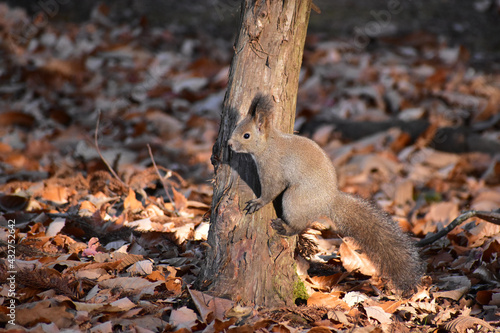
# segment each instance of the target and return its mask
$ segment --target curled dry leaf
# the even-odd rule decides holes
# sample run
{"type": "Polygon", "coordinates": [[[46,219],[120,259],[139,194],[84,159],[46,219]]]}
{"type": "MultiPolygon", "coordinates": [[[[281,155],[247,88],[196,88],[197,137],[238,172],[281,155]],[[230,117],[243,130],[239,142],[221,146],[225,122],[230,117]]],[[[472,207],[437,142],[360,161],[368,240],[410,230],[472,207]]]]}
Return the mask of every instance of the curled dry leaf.
{"type": "Polygon", "coordinates": [[[139,277],[116,277],[116,278],[100,281],[99,284],[102,288],[120,288],[128,292],[132,292],[136,293],[140,295],[146,294],[153,295],[156,287],[162,284],[162,282],[151,282],[146,279],[139,277]]]}
{"type": "Polygon", "coordinates": [[[445,324],[444,327],[445,329],[452,333],[468,333],[470,329],[476,332],[482,332],[487,333],[496,331],[494,330],[496,329],[483,320],[476,318],[468,316],[461,316],[445,324]]]}
{"type": "Polygon", "coordinates": [[[66,219],[58,217],[53,221],[52,221],[47,229],[46,234],[46,236],[50,237],[54,237],[55,236],[64,228],[66,221],[66,219]]]}
{"type": "Polygon", "coordinates": [[[481,221],[473,228],[467,231],[470,233],[469,242],[472,247],[477,247],[481,245],[486,241],[487,241],[493,236],[500,235],[500,226],[492,223],[486,222],[481,221]]]}
{"type": "Polygon", "coordinates": [[[190,330],[194,326],[196,325],[198,319],[196,313],[192,310],[185,306],[176,310],[172,310],[169,323],[173,326],[178,330],[182,328],[186,328],[190,330]]]}
{"type": "Polygon", "coordinates": [[[69,328],[74,322],[75,313],[66,302],[61,302],[53,299],[51,300],[42,300],[42,301],[19,305],[16,309],[16,316],[15,320],[16,324],[26,327],[32,327],[40,323],[45,323],[48,321],[56,324],[59,329],[64,328],[69,328]]]}
{"type": "Polygon", "coordinates": [[[439,203],[435,203],[431,205],[429,213],[425,217],[427,221],[431,221],[435,223],[442,222],[446,224],[451,221],[459,215],[459,210],[457,204],[452,202],[441,202],[439,203]]]}
{"type": "Polygon", "coordinates": [[[429,313],[429,314],[438,312],[440,309],[436,304],[435,299],[434,299],[430,301],[432,302],[425,302],[421,301],[417,302],[409,302],[409,304],[414,310],[418,310],[424,313],[429,313]]]}
{"type": "Polygon", "coordinates": [[[73,302],[73,303],[78,311],[85,311],[90,312],[94,311],[111,312],[115,312],[128,311],[136,306],[129,298],[126,297],[119,299],[110,303],[101,303],[97,304],[89,303],[77,302],[73,302]]]}
{"type": "Polygon", "coordinates": [[[333,311],[329,311],[327,315],[330,320],[341,323],[345,325],[350,325],[350,323],[346,315],[343,311],[335,310],[331,310],[333,311]]]}
{"type": "Polygon", "coordinates": [[[355,291],[347,293],[344,297],[343,300],[349,307],[353,307],[355,305],[359,303],[362,303],[369,299],[365,294],[355,291]]]}
{"type": "Polygon", "coordinates": [[[432,295],[436,298],[448,298],[457,301],[465,295],[470,288],[470,286],[465,286],[458,289],[448,291],[436,292],[432,295]]]}
{"type": "Polygon", "coordinates": [[[482,189],[476,196],[472,202],[472,209],[477,210],[482,210],[486,211],[498,209],[500,206],[500,193],[496,190],[482,189]]]}
{"type": "MultiPolygon", "coordinates": [[[[234,302],[229,300],[216,297],[188,288],[188,290],[194,303],[200,314],[203,321],[208,324],[214,319],[224,320],[226,312],[234,307],[234,302]]],[[[247,316],[254,310],[250,307],[250,312],[245,312],[245,314],[237,316],[240,318],[247,316]]],[[[241,314],[244,312],[240,311],[239,313],[241,314]]]]}
{"type": "Polygon", "coordinates": [[[458,275],[450,275],[448,276],[444,276],[439,279],[440,280],[440,284],[441,289],[445,289],[451,290],[465,288],[470,288],[472,284],[471,283],[470,279],[466,276],[458,275]]]}
{"type": "Polygon", "coordinates": [[[146,276],[147,279],[152,282],[159,281],[165,281],[165,275],[159,271],[155,270],[157,271],[154,271],[150,274],[146,276]]]}
{"type": "Polygon", "coordinates": [[[366,313],[368,317],[376,320],[381,324],[388,324],[392,322],[392,315],[384,311],[385,310],[378,306],[365,306],[364,308],[366,313]]]}
{"type": "Polygon", "coordinates": [[[125,297],[115,301],[109,304],[109,306],[105,307],[103,310],[107,312],[115,312],[126,311],[131,309],[136,306],[129,298],[125,297]]]}
{"type": "Polygon", "coordinates": [[[345,237],[339,249],[339,254],[340,254],[342,263],[345,269],[350,272],[354,271],[358,271],[365,275],[371,276],[379,274],[377,270],[366,254],[358,252],[360,248],[353,239],[349,237],[345,237]]]}
{"type": "Polygon", "coordinates": [[[237,318],[231,318],[227,320],[220,320],[216,318],[213,323],[213,325],[215,332],[225,332],[233,325],[234,325],[237,320],[237,318]]]}
{"type": "Polygon", "coordinates": [[[137,231],[141,231],[145,232],[148,231],[161,230],[163,229],[161,225],[157,223],[153,223],[149,217],[131,222],[127,221],[123,224],[126,226],[135,228],[137,231]]]}
{"type": "Polygon", "coordinates": [[[135,211],[144,209],[142,203],[138,200],[136,199],[136,195],[134,191],[130,188],[127,196],[125,200],[124,201],[124,208],[128,210],[135,211]]]}
{"type": "Polygon", "coordinates": [[[78,214],[81,216],[91,216],[96,212],[97,208],[93,203],[87,200],[86,200],[82,202],[81,202],[78,214]]]}
{"type": "Polygon", "coordinates": [[[391,301],[381,302],[379,306],[387,313],[391,314],[395,312],[400,305],[403,304],[403,300],[400,300],[396,301],[391,301]]]}
{"type": "Polygon", "coordinates": [[[323,291],[327,291],[329,290],[334,286],[342,279],[345,277],[345,273],[340,272],[335,274],[326,276],[316,276],[308,277],[306,281],[311,283],[312,287],[323,291]]]}
{"type": "Polygon", "coordinates": [[[15,195],[4,195],[0,196],[0,209],[6,211],[22,211],[27,205],[29,201],[27,198],[21,196],[15,195]]]}
{"type": "MultiPolygon", "coordinates": [[[[144,256],[135,254],[129,254],[121,252],[113,252],[113,256],[114,260],[112,260],[117,262],[117,265],[116,269],[121,270],[139,262],[144,261],[144,256]]],[[[151,261],[147,260],[145,261],[147,261],[151,261]]]]}
{"type": "Polygon", "coordinates": [[[148,275],[152,273],[153,271],[153,263],[149,260],[142,260],[131,265],[126,271],[134,275],[148,275]]]}
{"type": "Polygon", "coordinates": [[[349,310],[350,306],[342,299],[340,299],[338,295],[332,294],[333,293],[328,294],[320,292],[315,292],[308,298],[307,303],[308,306],[322,306],[329,307],[333,308],[338,307],[344,310],[349,310]]]}
{"type": "Polygon", "coordinates": [[[179,296],[182,292],[182,279],[177,277],[170,277],[170,276],[166,278],[165,285],[168,291],[174,294],[174,296],[179,296]]]}
{"type": "Polygon", "coordinates": [[[52,184],[50,183],[46,185],[46,186],[40,193],[41,197],[45,200],[53,202],[57,204],[64,204],[68,203],[68,197],[72,194],[74,194],[72,190],[65,186],[60,186],[56,184],[52,184]]]}
{"type": "Polygon", "coordinates": [[[187,208],[187,202],[188,202],[185,196],[174,188],[172,186],[173,197],[174,195],[173,199],[175,203],[175,208],[180,212],[187,208]]]}
{"type": "Polygon", "coordinates": [[[113,332],[113,323],[110,321],[106,321],[106,322],[99,324],[96,325],[89,330],[90,333],[109,333],[113,332]]]}

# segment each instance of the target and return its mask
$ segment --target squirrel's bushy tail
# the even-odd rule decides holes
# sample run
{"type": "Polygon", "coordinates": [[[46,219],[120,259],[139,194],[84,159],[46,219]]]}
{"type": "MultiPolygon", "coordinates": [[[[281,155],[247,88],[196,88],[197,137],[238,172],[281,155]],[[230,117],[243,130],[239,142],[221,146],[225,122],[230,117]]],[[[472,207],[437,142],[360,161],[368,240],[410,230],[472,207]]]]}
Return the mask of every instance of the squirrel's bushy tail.
{"type": "Polygon", "coordinates": [[[419,256],[413,241],[405,234],[391,217],[375,205],[356,197],[339,191],[332,210],[331,218],[341,236],[353,238],[370,259],[383,277],[389,278],[395,288],[404,292],[412,291],[417,287],[424,272],[424,266],[419,256]]]}

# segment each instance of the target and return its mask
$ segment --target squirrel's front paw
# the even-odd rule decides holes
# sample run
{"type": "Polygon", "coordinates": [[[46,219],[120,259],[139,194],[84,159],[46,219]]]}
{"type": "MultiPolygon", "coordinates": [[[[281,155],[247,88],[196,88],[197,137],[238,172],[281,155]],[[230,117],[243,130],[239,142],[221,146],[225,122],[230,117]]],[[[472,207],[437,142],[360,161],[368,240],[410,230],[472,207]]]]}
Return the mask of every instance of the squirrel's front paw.
{"type": "Polygon", "coordinates": [[[255,199],[253,199],[247,202],[245,207],[244,210],[247,214],[251,214],[257,211],[263,207],[265,205],[263,201],[259,198],[255,199]]]}

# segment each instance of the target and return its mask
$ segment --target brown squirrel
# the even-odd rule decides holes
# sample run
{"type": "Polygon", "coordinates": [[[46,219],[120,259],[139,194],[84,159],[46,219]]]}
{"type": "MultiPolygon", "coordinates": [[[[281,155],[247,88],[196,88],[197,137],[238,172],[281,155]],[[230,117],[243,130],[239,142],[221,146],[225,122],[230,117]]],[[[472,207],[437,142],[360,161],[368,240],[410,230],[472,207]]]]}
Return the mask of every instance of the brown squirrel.
{"type": "Polygon", "coordinates": [[[237,124],[227,145],[235,152],[251,154],[256,164],[261,186],[261,197],[247,201],[245,211],[249,214],[256,212],[282,194],[282,217],[272,220],[271,225],[279,234],[289,236],[299,234],[320,218],[327,218],[331,227],[341,236],[353,239],[379,271],[380,275],[389,279],[393,287],[405,293],[415,290],[422,276],[424,267],[413,242],[385,212],[364,200],[343,192],[338,189],[335,167],[323,150],[313,141],[304,137],[280,132],[271,125],[273,102],[269,96],[259,94],[253,99],[247,116],[237,124]]]}

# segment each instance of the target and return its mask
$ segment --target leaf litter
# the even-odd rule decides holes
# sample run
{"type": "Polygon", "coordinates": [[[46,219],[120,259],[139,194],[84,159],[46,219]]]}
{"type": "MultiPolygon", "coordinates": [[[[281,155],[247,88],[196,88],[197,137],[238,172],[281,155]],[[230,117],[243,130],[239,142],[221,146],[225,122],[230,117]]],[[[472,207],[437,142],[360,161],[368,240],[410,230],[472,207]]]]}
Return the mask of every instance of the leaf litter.
{"type": "MultiPolygon", "coordinates": [[[[78,24],[48,22],[26,45],[10,39],[28,18],[25,13],[0,4],[1,47],[3,60],[0,64],[0,213],[0,281],[0,324],[3,330],[42,332],[74,331],[201,332],[301,331],[320,332],[492,332],[500,328],[500,301],[499,226],[475,217],[461,224],[444,237],[420,249],[428,269],[419,292],[405,300],[391,293],[380,278],[367,279],[372,267],[346,238],[339,249],[339,240],[325,230],[310,230],[303,248],[300,272],[310,296],[306,304],[295,308],[261,309],[239,304],[190,289],[201,267],[208,228],[207,218],[211,202],[211,147],[217,136],[220,107],[223,100],[232,48],[229,42],[214,53],[201,41],[208,36],[185,37],[163,28],[114,23],[107,15],[105,5],[98,6],[91,21],[78,24]],[[12,229],[15,240],[16,326],[9,325],[8,240],[12,229]],[[93,143],[98,118],[98,147],[93,143]]],[[[464,210],[494,211],[500,207],[500,127],[500,73],[483,73],[467,66],[464,50],[433,42],[437,36],[415,37],[412,46],[385,45],[370,52],[356,49],[345,42],[312,35],[307,42],[298,99],[296,130],[319,141],[339,171],[341,189],[374,199],[408,231],[421,239],[442,229],[464,210]]]]}

